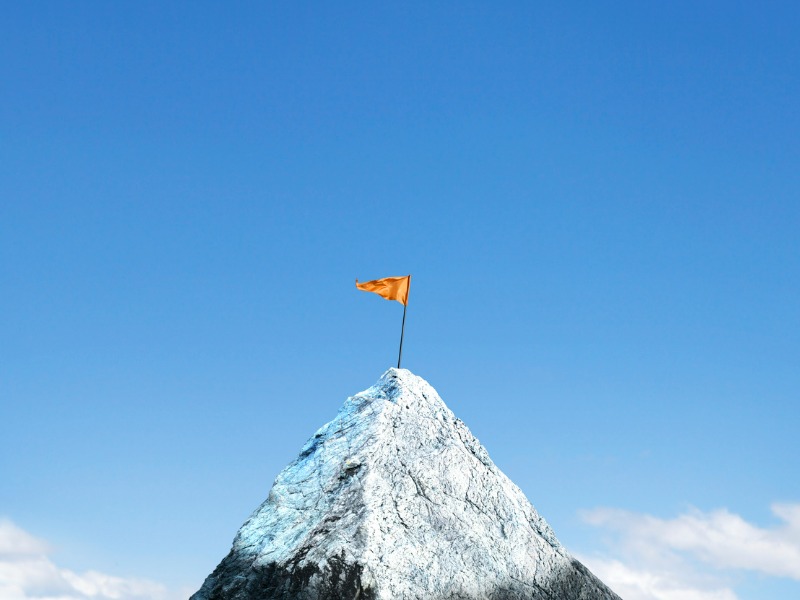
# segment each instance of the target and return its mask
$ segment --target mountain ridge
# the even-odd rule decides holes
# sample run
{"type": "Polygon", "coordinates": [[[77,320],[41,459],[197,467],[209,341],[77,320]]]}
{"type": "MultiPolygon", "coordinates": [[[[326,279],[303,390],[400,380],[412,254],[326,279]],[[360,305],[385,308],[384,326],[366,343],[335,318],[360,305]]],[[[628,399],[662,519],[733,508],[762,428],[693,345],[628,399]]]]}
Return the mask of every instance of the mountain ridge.
{"type": "Polygon", "coordinates": [[[191,600],[315,599],[410,600],[619,600],[617,596],[566,551],[548,525],[517,486],[496,467],[482,445],[425,380],[404,369],[388,369],[374,386],[347,399],[334,419],[319,429],[304,445],[297,458],[278,475],[266,499],[238,531],[231,550],[191,600]]]}

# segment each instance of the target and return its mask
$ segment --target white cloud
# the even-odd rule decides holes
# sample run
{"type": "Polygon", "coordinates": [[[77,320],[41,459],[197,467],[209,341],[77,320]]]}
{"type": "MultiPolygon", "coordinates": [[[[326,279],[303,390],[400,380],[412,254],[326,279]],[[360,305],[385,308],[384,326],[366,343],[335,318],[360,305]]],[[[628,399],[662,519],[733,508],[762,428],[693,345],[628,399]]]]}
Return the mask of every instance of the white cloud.
{"type": "Polygon", "coordinates": [[[0,519],[0,559],[16,556],[26,556],[43,554],[49,551],[47,544],[31,535],[15,525],[9,519],[0,519]]]}
{"type": "Polygon", "coordinates": [[[616,559],[608,559],[581,556],[579,558],[586,566],[615,592],[625,600],[737,600],[737,596],[732,589],[717,581],[704,581],[692,573],[691,569],[673,570],[653,565],[649,567],[634,568],[616,559]]]}
{"type": "Polygon", "coordinates": [[[760,527],[725,509],[704,512],[692,509],[674,518],[667,519],[615,509],[600,508],[582,513],[584,520],[615,535],[613,556],[584,556],[580,559],[614,590],[626,600],[736,600],[736,596],[728,580],[735,571],[752,571],[764,576],[785,577],[800,581],[800,504],[775,504],[771,508],[779,523],[770,527],[760,527]]]}
{"type": "Polygon", "coordinates": [[[189,597],[185,590],[178,592],[169,590],[162,584],[142,579],[117,577],[93,571],[78,573],[55,565],[49,557],[51,550],[47,543],[33,536],[6,519],[0,519],[0,598],[7,600],[173,600],[189,597]]]}
{"type": "Polygon", "coordinates": [[[584,513],[584,519],[591,524],[611,529],[622,535],[628,547],[649,553],[669,551],[684,553],[721,569],[741,569],[757,571],[766,575],[787,577],[800,580],[800,504],[774,504],[771,511],[783,522],[775,527],[762,528],[747,522],[740,516],[723,509],[704,513],[695,509],[673,519],[660,519],[652,516],[611,509],[598,509],[584,513]]]}

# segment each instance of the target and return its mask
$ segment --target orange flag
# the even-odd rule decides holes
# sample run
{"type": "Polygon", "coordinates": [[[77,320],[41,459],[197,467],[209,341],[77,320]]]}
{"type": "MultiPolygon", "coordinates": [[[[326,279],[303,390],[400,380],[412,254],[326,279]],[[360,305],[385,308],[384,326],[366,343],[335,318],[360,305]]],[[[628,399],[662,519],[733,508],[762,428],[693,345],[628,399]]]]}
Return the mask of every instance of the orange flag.
{"type": "Polygon", "coordinates": [[[408,302],[408,295],[410,284],[410,275],[402,277],[392,277],[374,280],[362,283],[359,283],[356,278],[356,287],[363,291],[372,292],[377,294],[388,300],[394,300],[399,302],[405,306],[408,302]]]}

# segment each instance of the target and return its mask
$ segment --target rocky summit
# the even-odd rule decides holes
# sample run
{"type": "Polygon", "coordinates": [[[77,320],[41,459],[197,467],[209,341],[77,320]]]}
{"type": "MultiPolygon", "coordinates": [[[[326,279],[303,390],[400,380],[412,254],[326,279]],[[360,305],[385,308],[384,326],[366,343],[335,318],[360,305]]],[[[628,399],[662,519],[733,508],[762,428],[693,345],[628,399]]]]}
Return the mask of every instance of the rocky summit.
{"type": "Polygon", "coordinates": [[[347,399],[335,418],[314,434],[294,461],[278,475],[267,498],[238,531],[231,550],[190,600],[610,600],[619,598],[567,552],[519,488],[494,465],[485,449],[425,380],[404,369],[389,369],[374,386],[347,399]]]}

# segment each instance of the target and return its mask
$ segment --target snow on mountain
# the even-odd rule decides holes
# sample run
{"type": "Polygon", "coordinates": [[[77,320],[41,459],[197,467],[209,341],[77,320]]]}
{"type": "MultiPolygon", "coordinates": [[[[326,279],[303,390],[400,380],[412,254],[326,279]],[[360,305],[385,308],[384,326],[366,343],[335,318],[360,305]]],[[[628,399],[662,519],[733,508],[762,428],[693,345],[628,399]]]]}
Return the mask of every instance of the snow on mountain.
{"type": "Polygon", "coordinates": [[[238,531],[231,550],[191,600],[254,600],[258,599],[349,600],[620,600],[617,596],[566,551],[518,487],[495,466],[484,448],[425,380],[404,369],[391,368],[372,387],[346,400],[336,417],[308,440],[297,458],[279,474],[267,498],[238,531]]]}

